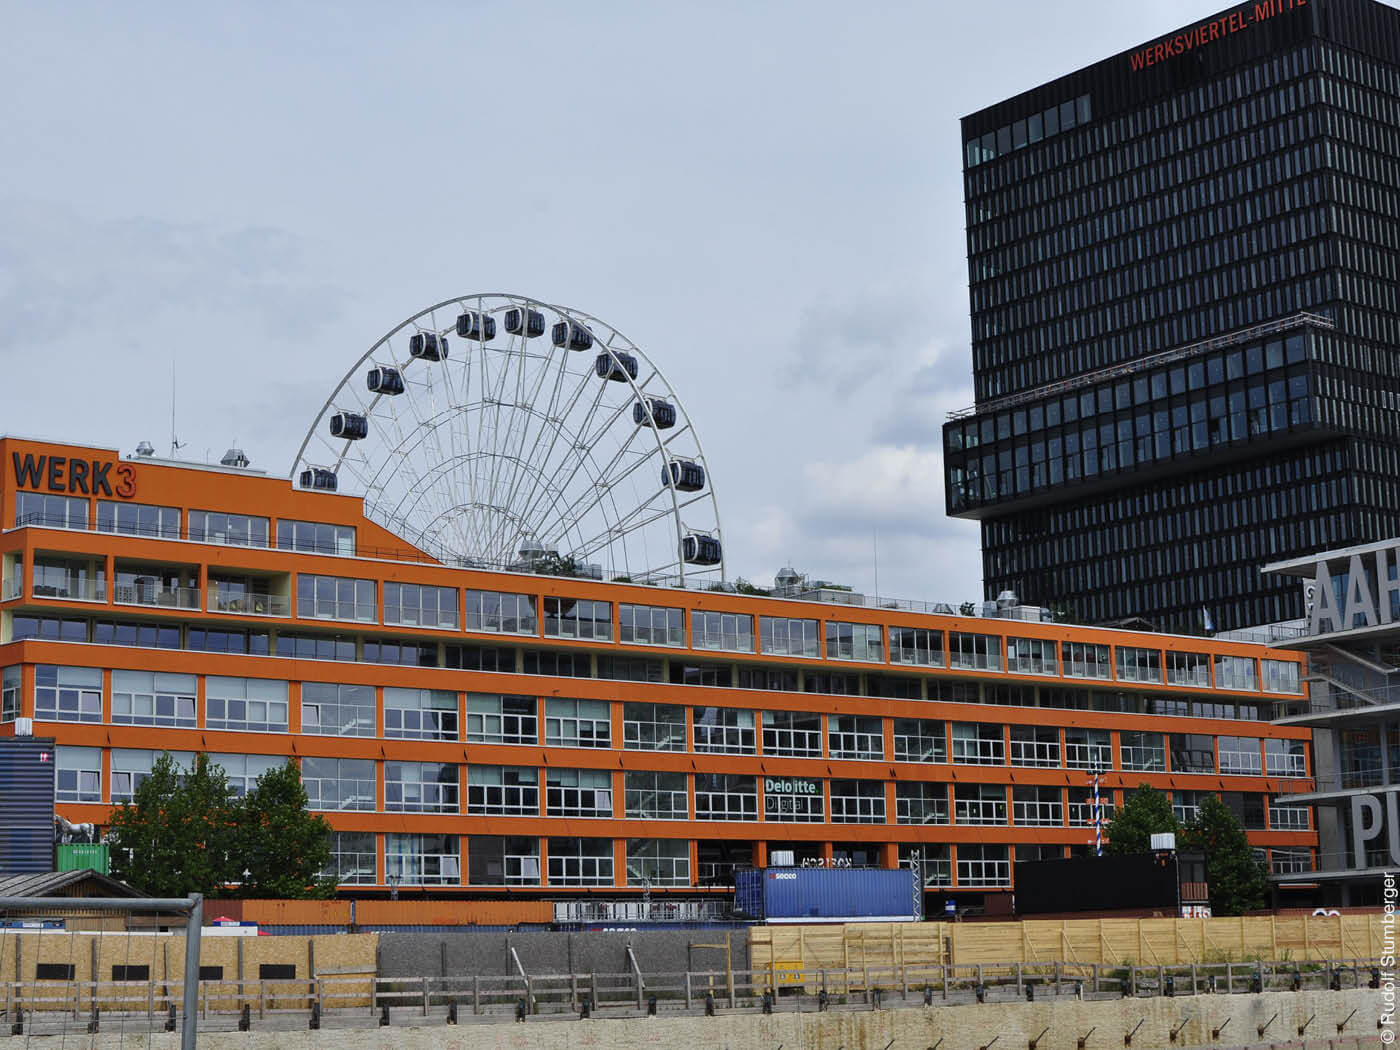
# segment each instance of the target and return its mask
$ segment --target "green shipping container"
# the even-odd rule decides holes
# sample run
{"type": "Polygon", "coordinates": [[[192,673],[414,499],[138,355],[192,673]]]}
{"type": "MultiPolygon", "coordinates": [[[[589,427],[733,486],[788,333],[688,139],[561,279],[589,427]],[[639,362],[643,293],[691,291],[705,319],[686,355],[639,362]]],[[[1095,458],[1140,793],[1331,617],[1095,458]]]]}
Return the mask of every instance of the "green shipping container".
{"type": "Polygon", "coordinates": [[[57,867],[59,872],[76,871],[86,869],[92,869],[104,875],[110,874],[110,860],[109,847],[105,844],[76,843],[74,844],[58,844],[57,849],[57,867]]]}

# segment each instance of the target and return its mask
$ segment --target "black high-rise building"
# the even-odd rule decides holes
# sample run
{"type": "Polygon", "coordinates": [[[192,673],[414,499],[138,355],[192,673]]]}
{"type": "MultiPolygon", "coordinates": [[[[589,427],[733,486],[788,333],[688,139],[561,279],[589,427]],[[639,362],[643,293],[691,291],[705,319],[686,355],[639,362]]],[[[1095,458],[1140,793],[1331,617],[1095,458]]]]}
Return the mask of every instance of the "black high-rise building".
{"type": "Polygon", "coordinates": [[[1205,609],[1218,630],[1302,616],[1299,588],[1259,576],[1263,563],[1400,534],[1400,11],[1371,0],[1265,0],[1240,6],[982,110],[962,120],[976,407],[953,416],[944,428],[948,513],[981,520],[986,597],[1008,588],[1029,602],[1062,607],[1080,623],[1143,617],[1175,631],[1200,627],[1205,609]]]}

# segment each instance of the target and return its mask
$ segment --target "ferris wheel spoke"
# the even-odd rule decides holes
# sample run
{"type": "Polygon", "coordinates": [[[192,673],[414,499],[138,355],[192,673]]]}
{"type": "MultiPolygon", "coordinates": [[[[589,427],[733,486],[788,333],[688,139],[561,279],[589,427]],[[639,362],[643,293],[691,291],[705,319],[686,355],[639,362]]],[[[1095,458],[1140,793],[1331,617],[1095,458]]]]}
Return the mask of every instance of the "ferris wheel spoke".
{"type": "MultiPolygon", "coordinates": [[[[549,464],[553,462],[554,451],[558,446],[560,436],[569,432],[564,424],[574,411],[588,385],[588,376],[583,376],[575,386],[571,397],[552,420],[553,426],[549,444],[542,458],[538,460],[542,477],[549,464]]],[[[528,521],[538,502],[538,479],[535,480],[524,496],[522,507],[522,517],[528,521]]],[[[573,446],[579,438],[570,433],[569,442],[564,454],[564,461],[567,462],[568,448],[573,446]]],[[[572,480],[572,475],[559,486],[566,491],[572,480]]],[[[565,356],[558,367],[564,369],[568,360],[565,356]]],[[[531,462],[536,461],[532,455],[531,462]]],[[[598,397],[603,396],[600,390],[598,397]]],[[[582,431],[575,430],[575,434],[582,431]]]]}

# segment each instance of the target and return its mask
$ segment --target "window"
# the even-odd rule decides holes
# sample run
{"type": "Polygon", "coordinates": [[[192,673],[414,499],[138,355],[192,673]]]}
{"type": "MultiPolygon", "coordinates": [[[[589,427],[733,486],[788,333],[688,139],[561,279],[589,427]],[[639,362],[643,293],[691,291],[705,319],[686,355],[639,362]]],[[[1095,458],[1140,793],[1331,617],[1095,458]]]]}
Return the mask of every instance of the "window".
{"type": "Polygon", "coordinates": [[[800,777],[770,777],[763,777],[764,805],[764,820],[771,822],[796,822],[823,823],[825,811],[822,781],[800,777]]]}
{"type": "Polygon", "coordinates": [[[385,797],[384,808],[386,812],[459,813],[459,796],[460,774],[457,764],[443,763],[386,761],[384,765],[385,781],[385,797]]]}
{"type": "Polygon", "coordinates": [[[529,697],[492,695],[488,694],[469,694],[467,698],[467,741],[475,743],[534,744],[538,741],[536,699],[529,697]]]}
{"type": "Polygon", "coordinates": [[[732,669],[729,665],[709,663],[693,664],[674,658],[669,663],[669,681],[675,685],[730,688],[733,680],[732,669]]]}
{"type": "Polygon", "coordinates": [[[755,777],[718,773],[696,773],[695,778],[695,820],[745,821],[755,821],[757,817],[757,789],[755,777]]]}
{"type": "Polygon", "coordinates": [[[681,609],[628,604],[619,604],[618,612],[619,626],[619,638],[620,642],[659,646],[685,647],[684,615],[681,609]]]}
{"type": "Polygon", "coordinates": [[[1060,750],[1059,729],[1055,727],[1012,725],[1010,729],[1010,760],[1012,765],[1035,767],[1060,767],[1060,750]]]}
{"type": "Polygon", "coordinates": [[[319,874],[324,877],[332,877],[340,885],[374,885],[377,881],[376,835],[372,832],[337,831],[332,833],[330,863],[319,874]]]}
{"type": "Polygon", "coordinates": [[[60,802],[101,802],[102,749],[97,747],[78,747],[59,745],[55,748],[56,778],[56,800],[60,802]]]}
{"type": "Polygon", "coordinates": [[[818,635],[818,624],[817,620],[780,617],[760,616],[760,634],[761,652],[771,654],[817,658],[820,654],[818,635]]]}
{"type": "Polygon", "coordinates": [[[543,599],[546,636],[612,641],[612,603],[563,597],[547,597],[543,599]]]}
{"type": "Polygon", "coordinates": [[[626,681],[635,681],[659,683],[664,680],[664,672],[663,661],[654,658],[638,656],[627,656],[604,653],[597,656],[597,675],[599,679],[626,681]]]}
{"type": "Polygon", "coordinates": [[[1306,740],[1295,740],[1267,739],[1265,743],[1265,753],[1268,775],[1273,776],[1298,777],[1306,776],[1306,740]]]}
{"type": "Polygon", "coordinates": [[[297,578],[297,615],[302,618],[371,622],[377,622],[377,612],[375,604],[375,582],[370,580],[300,574],[297,578]]]}
{"type": "Polygon", "coordinates": [[[302,686],[302,732],[323,735],[373,737],[377,735],[375,688],[371,686],[327,683],[305,682],[302,686]]]}
{"type": "MultiPolygon", "coordinates": [[[[32,592],[34,596],[86,601],[102,601],[106,599],[105,566],[102,560],[68,559],[41,555],[34,560],[32,568],[32,592]]],[[[118,601],[137,601],[118,590],[118,601]]],[[[144,604],[157,604],[152,599],[144,604]]]]}
{"type": "Polygon", "coordinates": [[[1261,741],[1257,738],[1222,736],[1218,738],[1218,751],[1219,773],[1226,774],[1260,776],[1263,772],[1263,764],[1261,756],[1261,741]]]}
{"type": "Polygon", "coordinates": [[[272,581],[265,577],[242,575],[231,575],[226,571],[218,575],[211,571],[208,578],[208,596],[207,609],[211,611],[249,615],[285,617],[290,615],[290,601],[285,595],[271,592],[272,581]]]}
{"type": "Polygon", "coordinates": [[[925,887],[946,887],[951,885],[951,870],[949,845],[943,844],[922,843],[918,844],[902,844],[898,847],[899,869],[911,869],[917,865],[920,871],[925,887]]]}
{"type": "Polygon", "coordinates": [[[886,815],[884,781],[844,779],[830,780],[831,806],[831,823],[884,823],[886,815]]]}
{"type": "Polygon", "coordinates": [[[742,614],[700,611],[693,611],[691,617],[692,648],[699,650],[708,650],[752,653],[754,649],[753,640],[753,621],[751,616],[742,614]]]}
{"type": "Polygon", "coordinates": [[[366,639],[363,644],[363,662],[408,666],[433,667],[437,666],[437,646],[433,643],[414,643],[377,639],[366,639]]]}
{"type": "MultiPolygon", "coordinates": [[[[1069,787],[1068,792],[1067,818],[1070,826],[1094,826],[1093,795],[1091,787],[1069,787]]],[[[1105,824],[1112,819],[1114,812],[1113,792],[1104,788],[1100,793],[1099,799],[1100,817],[1105,824]]]]}
{"type": "Polygon", "coordinates": [[[1211,735],[1189,734],[1171,734],[1170,739],[1172,772],[1187,773],[1216,773],[1214,739],[1211,735]]]}
{"type": "MultiPolygon", "coordinates": [[[[180,630],[178,626],[149,623],[99,620],[95,623],[93,640],[97,644],[133,646],[147,648],[180,649],[180,630]]],[[[188,632],[187,649],[213,649],[201,643],[206,633],[217,636],[220,632],[208,631],[191,627],[188,632]]],[[[248,632],[233,632],[242,639],[243,648],[226,650],[241,652],[248,651],[248,632]]],[[[262,654],[266,653],[266,634],[262,634],[262,654]]]]}
{"type": "Polygon", "coordinates": [[[112,694],[111,723],[119,724],[194,728],[196,725],[196,680],[194,675],[139,671],[115,670],[112,674],[112,694]]]}
{"type": "Polygon", "coordinates": [[[385,835],[386,877],[394,884],[417,885],[454,885],[460,883],[459,837],[454,835],[428,835],[389,833],[385,835]]]}
{"type": "Polygon", "coordinates": [[[548,839],[548,880],[550,885],[609,886],[614,882],[612,840],[604,838],[552,838],[548,839]]]}
{"type": "Polygon", "coordinates": [[[1314,870],[1314,864],[1311,850],[1307,848],[1290,848],[1274,847],[1269,850],[1270,858],[1270,870],[1272,874],[1292,874],[1306,872],[1314,870]]]}
{"type": "Polygon", "coordinates": [[[624,748],[631,750],[668,751],[686,751],[686,739],[685,710],[682,706],[628,702],[623,705],[624,748]]]}
{"type": "Polygon", "coordinates": [[[697,753],[728,754],[754,754],[756,745],[755,732],[755,720],[753,711],[711,707],[695,707],[692,712],[693,721],[694,749],[697,753]]]}
{"type": "Polygon", "coordinates": [[[788,757],[823,757],[821,715],[811,712],[771,711],[763,713],[763,751],[765,755],[788,757]]]}
{"type": "Polygon", "coordinates": [[[1293,662],[1267,659],[1262,659],[1261,664],[1264,691],[1275,693],[1301,694],[1300,666],[1293,662]]]}
{"type": "Polygon", "coordinates": [[[116,964],[111,967],[112,982],[131,981],[147,982],[150,978],[150,964],[116,964]]]}
{"type": "Polygon", "coordinates": [[[1003,669],[1001,658],[1001,641],[999,637],[987,635],[951,632],[949,636],[949,666],[954,668],[994,670],[999,671],[1003,669]]]}
{"type": "Polygon", "coordinates": [[[457,589],[414,584],[384,582],[384,623],[426,627],[455,629],[457,625],[457,589]]]}
{"type": "Polygon", "coordinates": [[[1091,770],[1097,768],[1103,770],[1112,769],[1111,733],[1107,730],[1072,728],[1066,728],[1065,735],[1066,764],[1068,768],[1091,770]]]}
{"type": "Polygon", "coordinates": [[[35,980],[42,981],[54,980],[73,981],[75,977],[75,965],[70,963],[36,962],[35,967],[35,980]]]}
{"type": "Polygon", "coordinates": [[[989,765],[1005,765],[1005,748],[1001,726],[981,723],[952,723],[952,755],[954,764],[989,765]]]}
{"type": "Polygon", "coordinates": [[[264,517],[193,510],[188,513],[188,537],[191,541],[234,546],[267,547],[269,539],[269,519],[264,517]]]}
{"type": "Polygon", "coordinates": [[[919,700],[923,699],[922,679],[913,677],[899,676],[870,673],[865,676],[867,685],[867,695],[877,697],[919,700]]]}
{"type": "Polygon", "coordinates": [[[1159,733],[1151,733],[1125,730],[1120,734],[1122,766],[1124,770],[1151,772],[1164,772],[1166,755],[1163,736],[1159,733]]]}
{"type": "Polygon", "coordinates": [[[789,669],[773,668],[752,668],[740,667],[738,675],[738,687],[742,689],[756,689],[780,692],[798,692],[797,672],[789,669]]]}
{"type": "Polygon", "coordinates": [[[1281,831],[1309,831],[1309,807],[1270,803],[1268,821],[1270,830],[1281,831]]]}
{"type": "Polygon", "coordinates": [[[608,701],[546,698],[546,744],[550,746],[605,748],[611,747],[609,705],[608,701]]]}
{"type": "Polygon", "coordinates": [[[1179,823],[1183,825],[1193,823],[1198,818],[1200,801],[1203,793],[1198,791],[1182,790],[1172,790],[1172,806],[1173,814],[1179,823]]]}
{"type": "Polygon", "coordinates": [[[278,549],[334,555],[353,556],[357,548],[354,527],[320,523],[286,520],[278,520],[276,531],[278,549]]]}
{"type": "MultiPolygon", "coordinates": [[[[151,775],[154,765],[164,752],[149,750],[112,748],[111,753],[111,800],[113,804],[131,801],[137,788],[151,775]]],[[[189,773],[193,767],[194,755],[189,752],[169,752],[179,775],[189,773]]]]}
{"type": "Polygon", "coordinates": [[[468,876],[470,884],[491,886],[512,885],[539,885],[541,880],[539,857],[539,842],[538,838],[513,836],[506,837],[470,836],[468,848],[468,876]]]}
{"type": "Polygon", "coordinates": [[[885,662],[882,628],[878,625],[827,621],[825,637],[827,658],[879,662],[885,662]]]}
{"type": "Polygon", "coordinates": [[[1016,826],[1064,826],[1064,809],[1058,788],[1042,786],[1015,786],[1013,790],[1012,817],[1016,826]]]}
{"type": "Polygon", "coordinates": [[[350,636],[309,634],[300,632],[279,631],[276,638],[275,647],[276,656],[301,660],[326,660],[355,661],[357,657],[355,638],[350,636]]]}
{"type": "Polygon", "coordinates": [[[857,696],[861,695],[861,676],[857,673],[837,673],[808,670],[803,673],[803,692],[833,695],[846,695],[857,696]]]}
{"type": "Polygon", "coordinates": [[[1117,678],[1121,681],[1159,683],[1163,682],[1161,654],[1158,650],[1119,646],[1116,650],[1117,670],[1117,678]]]}
{"type": "Polygon", "coordinates": [[[1006,790],[1004,785],[978,784],[956,784],[954,788],[954,819],[957,824],[978,826],[1005,825],[1007,821],[1006,790]]]}
{"type": "Polygon", "coordinates": [[[458,740],[458,707],[457,694],[450,691],[386,687],[384,693],[385,738],[440,740],[458,740]]]}
{"type": "Polygon", "coordinates": [[[538,770],[528,767],[470,765],[468,769],[468,801],[467,812],[474,815],[527,816],[538,816],[540,812],[538,778],[538,770]]]}
{"type": "Polygon", "coordinates": [[[35,719],[42,721],[84,722],[99,723],[103,721],[102,692],[102,673],[101,669],[42,665],[35,668],[35,719]]]}
{"type": "Polygon", "coordinates": [[[628,839],[626,849],[627,879],[628,885],[686,886],[690,884],[690,844],[688,840],[628,839]]]}
{"type": "Polygon", "coordinates": [[[687,774],[649,771],[629,771],[624,774],[625,816],[629,819],[668,820],[686,820],[688,815],[687,774]]]}
{"type": "Polygon", "coordinates": [[[1063,642],[1061,646],[1063,665],[1063,674],[1067,677],[1087,678],[1108,680],[1112,677],[1109,646],[1089,643],[1063,642]]]}
{"type": "Polygon", "coordinates": [[[603,770],[561,769],[550,768],[546,773],[546,812],[548,816],[610,818],[613,814],[611,773],[603,770]]]}
{"type": "Polygon", "coordinates": [[[0,722],[13,721],[20,716],[20,696],[22,685],[22,668],[17,666],[3,668],[3,676],[0,676],[0,722]]]}
{"type": "Polygon", "coordinates": [[[1215,688],[1245,691],[1258,691],[1258,683],[1255,659],[1218,655],[1214,658],[1215,672],[1215,688]]]}
{"type": "Polygon", "coordinates": [[[16,517],[15,522],[16,528],[28,525],[44,527],[87,530],[89,502],[85,499],[44,494],[26,491],[16,491],[15,496],[16,517]]]}
{"type": "Polygon", "coordinates": [[[941,721],[918,719],[897,719],[893,723],[893,744],[895,761],[943,764],[947,762],[946,725],[941,721]]]}
{"type": "Polygon", "coordinates": [[[948,785],[939,783],[902,781],[896,783],[896,824],[948,824],[948,785]]]}
{"type": "Polygon", "coordinates": [[[257,679],[217,677],[209,676],[205,681],[206,703],[205,728],[213,729],[271,732],[286,732],[288,728],[287,682],[257,679]]]}
{"type": "Polygon", "coordinates": [[[498,673],[516,673],[516,650],[506,647],[470,645],[445,645],[444,650],[444,666],[448,668],[498,673]]]}
{"type": "Polygon", "coordinates": [[[590,653],[562,650],[524,650],[522,662],[523,674],[544,675],[555,677],[570,677],[587,678],[592,677],[592,659],[590,653]]]}
{"type": "Polygon", "coordinates": [[[1007,639],[1007,670],[1011,672],[1049,676],[1058,676],[1059,672],[1056,657],[1056,643],[1051,640],[1011,637],[1007,639]]]}
{"type": "Polygon", "coordinates": [[[374,760],[348,759],[309,756],[302,759],[301,778],[307,792],[309,809],[327,811],[374,811],[376,807],[376,771],[374,760]]]}
{"type": "Polygon", "coordinates": [[[890,628],[890,662],[895,663],[939,667],[944,666],[943,632],[919,628],[894,626],[890,628]]]}
{"type": "Polygon", "coordinates": [[[1206,654],[1170,651],[1166,653],[1167,678],[1168,684],[1210,687],[1210,658],[1206,654]]]}
{"type": "MultiPolygon", "coordinates": [[[[15,615],[12,620],[11,641],[18,641],[32,638],[47,641],[88,642],[88,625],[85,619],[15,615]]],[[[172,628],[176,642],[178,643],[178,628],[172,628]]],[[[178,648],[178,644],[168,647],[178,648]]]]}
{"type": "Polygon", "coordinates": [[[530,595],[472,590],[466,590],[464,611],[466,630],[535,636],[538,632],[535,598],[530,595]]]}
{"type": "Polygon", "coordinates": [[[959,887],[1004,887],[1010,885],[1010,864],[1008,847],[1004,845],[983,845],[962,843],[957,846],[957,876],[959,887]]]}
{"type": "Polygon", "coordinates": [[[209,756],[211,762],[216,764],[224,771],[232,797],[243,798],[255,785],[257,780],[265,773],[283,766],[290,760],[283,756],[239,754],[224,754],[214,753],[209,756]]]}
{"type": "Polygon", "coordinates": [[[116,534],[168,539],[180,539],[180,512],[178,508],[121,502],[99,501],[97,505],[97,531],[116,534]]]}
{"type": "Polygon", "coordinates": [[[838,759],[879,760],[884,758],[882,719],[877,717],[846,715],[828,715],[828,736],[829,758],[838,759]]]}

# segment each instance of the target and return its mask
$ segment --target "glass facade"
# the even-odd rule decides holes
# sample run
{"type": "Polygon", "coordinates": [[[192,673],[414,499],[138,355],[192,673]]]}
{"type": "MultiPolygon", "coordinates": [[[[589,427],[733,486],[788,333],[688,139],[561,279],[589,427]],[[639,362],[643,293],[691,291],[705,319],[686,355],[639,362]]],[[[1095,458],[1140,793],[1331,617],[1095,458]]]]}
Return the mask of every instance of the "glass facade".
{"type": "Polygon", "coordinates": [[[1134,70],[1129,55],[1109,59],[965,118],[963,128],[975,406],[943,427],[948,513],[981,519],[986,597],[1010,589],[1028,602],[1061,606],[1078,623],[1142,616],[1175,631],[1201,627],[1203,606],[1219,630],[1295,618],[1303,612],[1298,589],[1256,573],[1258,564],[1400,534],[1400,430],[1392,406],[1400,380],[1400,310],[1394,279],[1400,197],[1400,50],[1397,12],[1369,0],[1325,0],[1288,9],[1192,53],[1134,70]]]}

